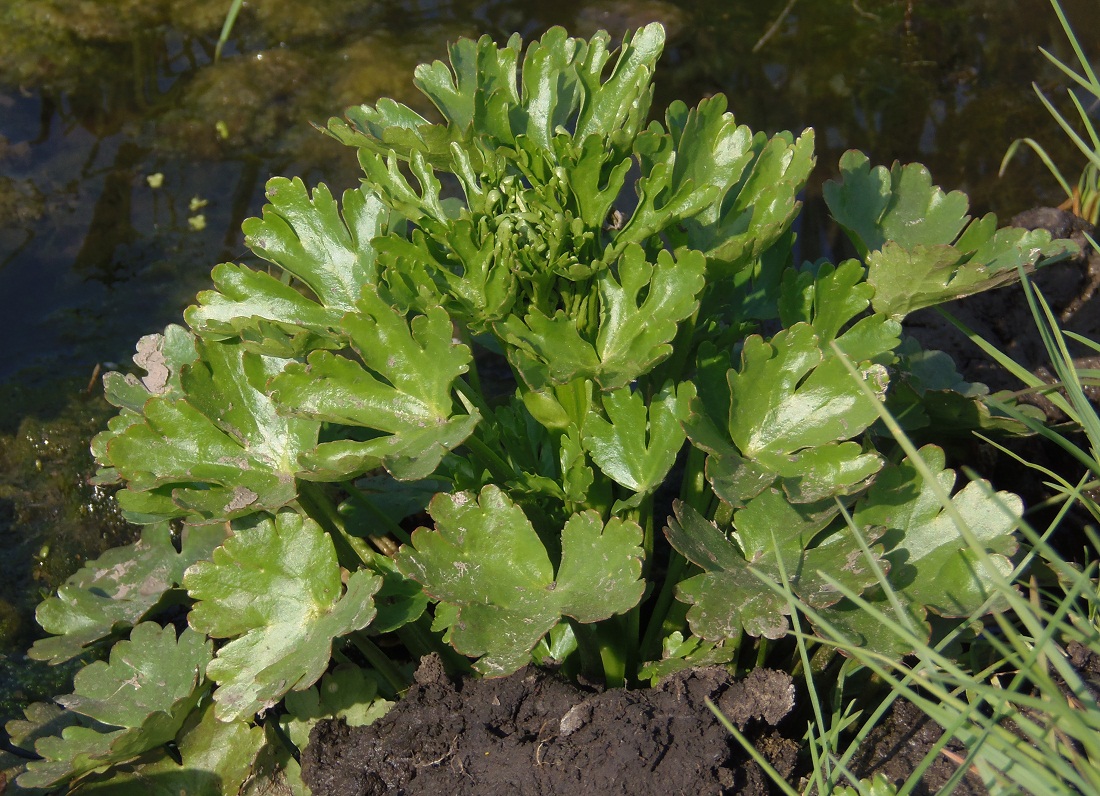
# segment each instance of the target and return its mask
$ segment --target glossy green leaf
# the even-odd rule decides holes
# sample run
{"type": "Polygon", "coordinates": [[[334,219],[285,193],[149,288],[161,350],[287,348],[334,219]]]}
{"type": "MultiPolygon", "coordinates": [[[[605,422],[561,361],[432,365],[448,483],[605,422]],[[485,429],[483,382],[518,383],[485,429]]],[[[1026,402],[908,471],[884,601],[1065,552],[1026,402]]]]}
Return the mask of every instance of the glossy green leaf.
{"type": "Polygon", "coordinates": [[[216,267],[212,275],[217,290],[199,292],[198,303],[184,313],[189,324],[199,334],[220,339],[238,338],[251,350],[276,356],[295,356],[315,348],[340,348],[339,321],[343,313],[353,308],[363,284],[376,281],[376,255],[370,240],[388,231],[390,214],[373,192],[365,188],[346,191],[340,207],[323,184],[314,189],[312,197],[300,179],[273,178],[267,185],[268,204],[263,209],[263,218],[245,221],[246,243],[260,256],[274,263],[309,288],[311,295],[267,273],[228,263],[216,267]]]}
{"type": "Polygon", "coordinates": [[[375,196],[367,189],[354,189],[344,193],[342,210],[323,183],[313,189],[312,196],[302,180],[276,177],[269,181],[266,192],[269,203],[263,208],[263,219],[251,219],[243,225],[247,244],[255,253],[280,267],[308,286],[322,306],[345,311],[353,309],[363,286],[374,281],[374,252],[369,242],[386,227],[387,214],[375,196]]]}
{"type": "Polygon", "coordinates": [[[556,574],[543,543],[522,510],[495,486],[486,486],[478,497],[470,493],[438,496],[429,507],[437,529],[419,528],[397,557],[399,569],[421,583],[430,595],[457,608],[457,617],[451,630],[451,643],[463,654],[479,657],[476,668],[492,676],[508,674],[528,662],[534,645],[566,615],[588,624],[631,609],[641,597],[645,584],[641,581],[642,531],[635,523],[612,518],[605,526],[594,511],[574,514],[561,531],[561,561],[556,574]]]}
{"type": "MultiPolygon", "coordinates": [[[[875,407],[864,398],[838,359],[826,356],[820,349],[819,339],[810,325],[800,324],[777,334],[768,344],[758,336],[751,336],[745,341],[740,368],[728,373],[731,398],[729,431],[738,448],[750,458],[791,453],[806,447],[814,447],[850,438],[878,419],[875,407]]],[[[862,365],[859,373],[880,394],[885,392],[887,376],[882,366],[862,365]]]]}
{"type": "Polygon", "coordinates": [[[298,454],[315,446],[320,424],[313,420],[284,417],[265,391],[267,381],[282,368],[284,361],[249,353],[239,343],[199,342],[200,359],[184,368],[180,377],[184,398],[154,397],[144,405],[144,422],[132,424],[107,443],[106,457],[128,484],[119,494],[119,502],[132,519],[148,522],[160,517],[185,517],[196,522],[222,521],[261,511],[273,511],[297,498],[295,479],[299,472],[298,454]]]}
{"type": "Polygon", "coordinates": [[[182,535],[182,550],[177,552],[166,522],[142,528],[141,538],[133,544],[111,549],[95,560],[88,563],[58,588],[57,594],[44,600],[36,609],[36,619],[44,630],[52,635],[35,642],[28,654],[33,659],[60,663],[81,654],[90,645],[109,636],[118,629],[135,625],[149,613],[170,589],[181,583],[184,570],[196,561],[207,558],[225,538],[225,530],[216,526],[186,526],[182,535]]]}
{"type": "Polygon", "coordinates": [[[581,78],[588,90],[588,96],[582,104],[576,127],[576,136],[583,139],[591,134],[614,137],[617,132],[628,141],[645,124],[652,96],[652,74],[665,42],[665,28],[658,23],[651,23],[624,38],[616,62],[606,80],[601,79],[608,73],[605,67],[609,54],[606,48],[611,36],[602,30],[591,40],[581,73],[581,78]]]}
{"type": "Polygon", "coordinates": [[[595,344],[601,364],[596,379],[606,391],[624,386],[647,372],[672,353],[671,342],[676,335],[680,323],[698,308],[697,297],[704,285],[705,260],[699,252],[681,250],[674,256],[663,250],[659,253],[656,264],[648,263],[641,247],[631,245],[618,262],[618,278],[606,271],[599,279],[601,304],[599,333],[595,344]]]}
{"type": "Polygon", "coordinates": [[[346,315],[342,322],[353,348],[363,364],[342,355],[321,351],[311,354],[308,364],[291,364],[271,382],[274,399],[284,411],[303,417],[369,429],[382,434],[366,441],[344,440],[322,443],[301,459],[313,472],[305,476],[321,480],[340,480],[361,474],[381,465],[399,480],[416,480],[430,476],[446,453],[470,436],[480,417],[477,413],[454,413],[453,382],[467,371],[472,356],[466,346],[453,342],[451,322],[445,311],[436,307],[409,320],[385,303],[373,288],[367,288],[357,307],[358,312],[346,315]]]}
{"type": "Polygon", "coordinates": [[[130,760],[173,739],[199,698],[203,672],[212,655],[212,642],[187,628],[177,639],[175,630],[147,622],[136,626],[128,639],[117,643],[112,649],[109,661],[95,661],[80,671],[74,681],[74,692],[56,700],[68,710],[98,722],[95,726],[68,726],[57,736],[42,737],[35,743],[35,750],[43,759],[28,764],[26,773],[18,779],[24,787],[47,787],[79,778],[104,767],[130,760]]]}
{"type": "Polygon", "coordinates": [[[196,604],[189,615],[190,626],[215,638],[233,639],[219,649],[206,674],[219,684],[214,694],[218,717],[226,722],[245,718],[278,702],[290,690],[307,688],[318,680],[330,662],[332,639],[367,626],[376,615],[373,599],[382,579],[363,570],[352,573],[344,590],[333,544],[314,522],[286,511],[247,530],[239,531],[213,554],[213,560],[195,564],[185,573],[184,584],[196,604]]]}
{"type": "Polygon", "coordinates": [[[646,403],[641,394],[624,387],[601,396],[605,416],[591,410],[584,421],[583,443],[593,460],[605,475],[636,493],[649,494],[662,483],[674,463],[686,437],[681,423],[688,417],[690,403],[695,395],[694,385],[689,382],[674,388],[669,382],[646,403]]]}

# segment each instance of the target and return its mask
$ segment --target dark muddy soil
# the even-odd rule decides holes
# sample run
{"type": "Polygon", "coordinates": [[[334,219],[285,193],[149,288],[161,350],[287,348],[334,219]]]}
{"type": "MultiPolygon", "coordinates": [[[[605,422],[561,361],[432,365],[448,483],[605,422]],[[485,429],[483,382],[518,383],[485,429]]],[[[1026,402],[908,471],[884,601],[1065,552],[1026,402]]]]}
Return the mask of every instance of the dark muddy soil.
{"type": "MultiPolygon", "coordinates": [[[[719,666],[672,675],[651,690],[583,690],[550,673],[529,668],[507,678],[451,683],[437,658],[425,658],[407,695],[390,713],[370,726],[351,728],[339,720],[318,724],[302,757],[303,777],[316,796],[410,796],[428,794],[548,796],[552,794],[628,794],[634,796],[685,794],[767,794],[776,792],[764,773],[706,707],[707,698],[743,731],[773,768],[797,786],[810,765],[801,752],[805,724],[790,676],[761,668],[738,682],[719,666]]],[[[1049,365],[1021,289],[1015,285],[957,302],[948,308],[968,325],[1033,372],[1051,381],[1049,365]]],[[[909,702],[898,701],[870,736],[850,766],[859,777],[881,772],[897,785],[904,781],[942,735],[942,730],[909,702]]],[[[1100,255],[1077,257],[1040,270],[1033,277],[1063,327],[1100,340],[1100,255]]],[[[1021,387],[936,312],[915,313],[907,330],[925,347],[949,352],[966,380],[986,383],[993,391],[1021,387]]],[[[1016,226],[1049,228],[1056,237],[1073,237],[1087,253],[1083,222],[1068,213],[1042,207],[1012,219],[1016,226]]],[[[924,774],[915,794],[935,793],[954,773],[966,750],[949,744],[924,774]]],[[[1008,483],[1024,494],[1020,478],[1038,483],[1033,474],[992,472],[1009,458],[999,454],[983,462],[970,439],[968,462],[996,483],[1008,483]]],[[[1070,650],[1072,662],[1087,674],[1100,669],[1100,657],[1082,649],[1070,650]]],[[[980,781],[968,774],[955,791],[959,794],[985,794],[980,781]]],[[[1043,396],[1022,396],[1058,421],[1058,411],[1043,396]]],[[[1047,455],[1037,448],[1027,454],[1034,461],[1047,455]]],[[[1081,367],[1098,367],[1082,353],[1081,367]]],[[[1028,503],[1042,496],[1023,494],[1028,503]]]]}
{"type": "Polygon", "coordinates": [[[506,678],[450,682],[438,658],[425,658],[406,697],[387,715],[370,726],[351,728],[339,720],[321,722],[314,730],[302,758],[303,777],[315,796],[364,796],[438,794],[545,796],[556,794],[704,795],[769,793],[765,775],[706,707],[708,698],[752,740],[768,761],[785,776],[794,772],[799,746],[775,729],[794,705],[794,686],[788,674],[760,668],[736,683],[724,668],[712,667],[671,675],[651,690],[584,691],[548,672],[528,668],[506,678]]]}

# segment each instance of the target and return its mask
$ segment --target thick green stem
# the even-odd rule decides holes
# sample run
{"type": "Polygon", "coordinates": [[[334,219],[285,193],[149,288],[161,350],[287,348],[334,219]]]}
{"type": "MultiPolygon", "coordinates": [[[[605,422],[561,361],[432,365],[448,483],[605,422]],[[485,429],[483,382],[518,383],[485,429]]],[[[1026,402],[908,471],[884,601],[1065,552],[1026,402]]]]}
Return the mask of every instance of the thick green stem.
{"type": "Polygon", "coordinates": [[[467,438],[463,444],[484,468],[490,472],[494,479],[503,484],[515,478],[515,473],[513,469],[504,459],[474,434],[467,438]]]}
{"type": "Polygon", "coordinates": [[[308,516],[320,525],[332,538],[339,562],[346,569],[353,572],[363,567],[377,555],[364,540],[348,533],[343,521],[320,486],[311,482],[300,481],[298,485],[299,489],[298,503],[308,516]]]}
{"type": "Polygon", "coordinates": [[[350,482],[342,482],[341,486],[357,504],[364,508],[382,527],[385,533],[391,534],[401,542],[407,544],[410,540],[409,534],[387,514],[383,511],[360,489],[350,482]]]}
{"type": "Polygon", "coordinates": [[[682,502],[702,513],[706,508],[709,501],[709,486],[706,480],[705,471],[706,453],[698,448],[691,446],[688,451],[685,467],[685,473],[682,483],[680,498],[682,502]]]}
{"type": "Polygon", "coordinates": [[[392,688],[394,697],[407,689],[410,684],[395,663],[362,631],[357,631],[349,634],[348,638],[363,655],[371,666],[377,671],[392,688]]]}
{"type": "Polygon", "coordinates": [[[664,580],[653,607],[640,647],[641,660],[659,660],[662,650],[661,645],[665,634],[665,622],[674,599],[675,588],[686,572],[689,562],[675,550],[670,550],[670,559],[664,580]]]}
{"type": "Polygon", "coordinates": [[[624,617],[616,616],[596,624],[585,624],[569,619],[578,643],[578,651],[581,657],[582,670],[591,676],[602,671],[607,688],[625,686],[628,662],[627,647],[624,643],[623,633],[624,629],[619,623],[624,617]]]}
{"type": "Polygon", "coordinates": [[[694,349],[693,343],[699,310],[698,305],[695,312],[679,326],[676,336],[673,342],[673,352],[668,359],[654,370],[652,381],[655,389],[659,389],[667,381],[671,380],[674,384],[679,382],[684,376],[688,360],[694,349]]]}

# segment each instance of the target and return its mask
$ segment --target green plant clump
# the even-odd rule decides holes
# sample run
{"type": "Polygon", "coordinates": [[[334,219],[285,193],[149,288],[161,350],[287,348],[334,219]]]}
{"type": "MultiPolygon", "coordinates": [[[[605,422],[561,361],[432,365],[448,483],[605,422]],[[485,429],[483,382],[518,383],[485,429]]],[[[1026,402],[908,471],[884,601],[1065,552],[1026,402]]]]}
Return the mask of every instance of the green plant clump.
{"type": "Polygon", "coordinates": [[[444,63],[419,66],[415,82],[442,114],[437,124],[390,100],[352,109],[327,132],[356,149],[366,178],[337,201],[325,186],[273,178],[262,217],[245,223],[247,245],[274,269],[221,264],[180,325],[141,339],[135,361],[147,375],[108,374],[106,394],[121,411],[92,443],[102,481],[122,484],[117,500],[129,519],[145,526],[141,540],[89,564],[37,610],[49,637],[33,645],[31,657],[57,662],[108,649],[78,673],[72,692],[8,725],[14,742],[41,755],[17,780],[24,788],[140,788],[151,776],[172,789],[211,784],[229,794],[267,777],[305,793],[295,760],[317,718],[370,722],[408,685],[415,657],[439,651],[452,671],[504,676],[533,661],[619,685],[644,683],[690,665],[759,663],[791,631],[790,601],[760,580],[782,585],[852,644],[896,657],[912,651],[844,593],[933,633],[934,617],[969,617],[995,594],[993,585],[1011,571],[1020,499],[975,481],[956,491],[945,509],[935,494],[956,484],[936,437],[1024,426],[990,409],[943,355],[921,349],[903,335],[901,320],[915,310],[1001,285],[1067,246],[1044,232],[998,227],[994,215],[971,219],[964,194],[939,190],[921,165],[873,167],[860,152],[847,152],[824,198],[859,255],[838,263],[793,261],[798,196],[814,167],[813,131],[769,137],[736,123],[722,96],[669,107],[662,121],[648,121],[654,68],[665,41],[662,27],[652,24],[627,37],[616,54],[604,33],[582,42],[555,28],[529,45],[459,40],[444,63]],[[915,465],[878,420],[882,402],[908,431],[927,440],[915,465]],[[958,522],[987,547],[980,557],[964,541],[958,522]]]}

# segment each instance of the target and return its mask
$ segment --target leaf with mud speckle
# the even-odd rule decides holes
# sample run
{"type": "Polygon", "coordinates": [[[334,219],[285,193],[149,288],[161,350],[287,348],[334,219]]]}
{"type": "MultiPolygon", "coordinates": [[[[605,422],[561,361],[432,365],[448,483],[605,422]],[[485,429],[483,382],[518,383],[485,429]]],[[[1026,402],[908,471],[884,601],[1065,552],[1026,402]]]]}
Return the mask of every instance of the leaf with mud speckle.
{"type": "Polygon", "coordinates": [[[297,497],[296,477],[302,472],[298,454],[315,446],[320,424],[313,420],[281,416],[274,401],[265,392],[267,383],[286,364],[284,360],[250,353],[240,343],[197,341],[199,359],[183,368],[180,377],[181,393],[151,397],[142,408],[142,418],[133,421],[108,441],[103,456],[128,483],[117,497],[129,520],[146,523],[165,518],[184,517],[193,522],[217,522],[263,511],[274,511],[297,497]]]}
{"type": "Polygon", "coordinates": [[[219,684],[214,694],[218,717],[225,722],[245,718],[278,702],[288,691],[306,689],[319,679],[329,664],[333,639],[368,625],[376,615],[373,597],[381,585],[381,578],[363,569],[350,575],[345,592],[332,541],[315,523],[288,511],[248,529],[240,530],[213,554],[213,559],[192,565],[183,578],[190,596],[198,601],[189,617],[190,626],[215,638],[232,639],[219,649],[206,674],[219,684]]]}
{"type": "Polygon", "coordinates": [[[143,756],[139,762],[114,772],[109,780],[91,782],[81,787],[80,793],[110,796],[202,796],[219,793],[237,793],[254,771],[256,761],[265,741],[263,727],[255,727],[244,721],[222,722],[215,717],[213,703],[208,700],[199,709],[191,713],[176,737],[174,750],[182,764],[166,750],[143,756]]]}
{"type": "Polygon", "coordinates": [[[181,583],[184,570],[197,560],[206,559],[225,538],[225,529],[215,526],[189,526],[183,531],[181,552],[176,552],[167,522],[143,527],[140,541],[107,551],[99,558],[88,563],[59,587],[57,594],[43,601],[36,610],[37,622],[52,636],[36,641],[28,654],[32,658],[57,664],[83,653],[89,645],[108,637],[119,628],[131,626],[144,619],[169,590],[181,583]]]}
{"type": "MultiPolygon", "coordinates": [[[[928,611],[945,617],[968,617],[998,594],[997,582],[1010,574],[1018,540],[1013,533],[1024,509],[1020,497],[1006,491],[994,492],[986,481],[972,481],[951,497],[951,507],[942,505],[932,486],[908,457],[903,462],[885,468],[852,515],[859,529],[882,535],[890,587],[912,620],[914,632],[927,634],[925,619],[928,611]],[[985,556],[979,554],[960,528],[959,521],[965,524],[973,541],[985,548],[985,556]]],[[[822,614],[846,640],[873,649],[900,655],[911,651],[870,613],[856,609],[847,600],[822,614]]],[[[945,468],[945,453],[936,446],[926,445],[917,452],[945,493],[950,493],[955,483],[955,471],[945,468]]],[[[882,592],[871,599],[875,608],[903,622],[882,592]]],[[[990,602],[988,610],[1004,608],[1003,599],[990,602]]]]}
{"type": "Polygon", "coordinates": [[[990,289],[1018,280],[1018,266],[1030,271],[1041,258],[1077,250],[1070,241],[1052,241],[1048,230],[997,229],[997,217],[992,214],[970,221],[967,196],[958,190],[946,194],[932,183],[928,170],[921,164],[870,167],[867,156],[851,150],[840,158],[841,179],[825,183],[823,195],[834,217],[845,230],[868,266],[867,282],[875,288],[874,310],[899,320],[915,310],[990,289]]]}
{"type": "Polygon", "coordinates": [[[695,635],[710,641],[737,637],[742,633],[776,639],[788,633],[788,601],[765,586],[763,578],[785,585],[809,604],[819,608],[841,601],[844,595],[819,575],[822,570],[858,594],[877,582],[873,568],[863,559],[858,544],[841,530],[817,544],[819,533],[836,518],[838,510],[832,498],[813,504],[792,504],[779,489],[770,488],[748,501],[745,508],[733,514],[734,531],[729,536],[687,504],[677,502],[665,533],[674,548],[704,571],[679,583],[676,598],[690,605],[687,618],[695,635]]]}
{"type": "Polygon", "coordinates": [[[110,765],[129,761],[174,739],[185,720],[202,695],[203,672],[212,655],[212,643],[188,628],[177,638],[175,629],[148,622],[135,626],[128,640],[118,642],[112,649],[109,661],[95,661],[76,674],[73,693],[56,699],[80,722],[62,729],[59,735],[38,738],[34,749],[43,759],[29,763],[17,782],[24,787],[49,787],[72,781],[110,765]]]}

